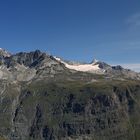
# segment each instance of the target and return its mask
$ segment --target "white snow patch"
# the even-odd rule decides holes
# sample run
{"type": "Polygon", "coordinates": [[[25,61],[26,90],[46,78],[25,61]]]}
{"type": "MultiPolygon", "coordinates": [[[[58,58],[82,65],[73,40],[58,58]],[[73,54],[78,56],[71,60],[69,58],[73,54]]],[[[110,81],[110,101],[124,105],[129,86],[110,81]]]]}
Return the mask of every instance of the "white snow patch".
{"type": "Polygon", "coordinates": [[[62,62],[60,58],[56,57],[54,57],[57,61],[61,61],[62,62]]]}
{"type": "Polygon", "coordinates": [[[58,57],[54,57],[56,60],[64,64],[67,68],[72,69],[77,71],[88,72],[96,71],[100,70],[99,66],[100,65],[95,63],[89,64],[84,64],[72,65],[67,63],[63,61],[59,58],[58,57]]]}
{"type": "Polygon", "coordinates": [[[80,65],[70,65],[65,63],[65,66],[70,69],[74,69],[74,70],[86,72],[87,71],[95,71],[100,69],[99,66],[99,65],[86,64],[80,65]]]}

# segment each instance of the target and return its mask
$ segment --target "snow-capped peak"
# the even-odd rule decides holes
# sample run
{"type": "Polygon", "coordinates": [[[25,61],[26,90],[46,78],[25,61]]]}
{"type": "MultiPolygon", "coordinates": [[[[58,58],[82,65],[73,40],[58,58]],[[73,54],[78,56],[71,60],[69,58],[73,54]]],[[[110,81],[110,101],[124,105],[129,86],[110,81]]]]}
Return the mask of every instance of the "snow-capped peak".
{"type": "Polygon", "coordinates": [[[93,64],[95,64],[99,61],[96,59],[92,59],[94,60],[90,63],[93,64]]]}
{"type": "Polygon", "coordinates": [[[54,57],[56,60],[61,62],[61,58],[54,56],[54,57]]]}
{"type": "Polygon", "coordinates": [[[66,62],[62,60],[60,59],[62,58],[54,57],[56,60],[64,64],[66,68],[67,66],[68,69],[77,70],[75,71],[89,72],[96,72],[100,70],[99,66],[100,65],[95,63],[99,61],[95,60],[94,63],[88,64],[87,63],[85,64],[69,64],[66,62]]]}

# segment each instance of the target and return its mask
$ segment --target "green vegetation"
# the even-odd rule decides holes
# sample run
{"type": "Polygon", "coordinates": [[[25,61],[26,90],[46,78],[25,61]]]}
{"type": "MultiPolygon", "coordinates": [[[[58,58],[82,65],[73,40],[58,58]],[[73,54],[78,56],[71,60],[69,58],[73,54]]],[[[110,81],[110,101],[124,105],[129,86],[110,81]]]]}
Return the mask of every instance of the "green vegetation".
{"type": "Polygon", "coordinates": [[[0,136],[0,140],[6,140],[6,139],[0,136]]]}
{"type": "Polygon", "coordinates": [[[46,140],[52,135],[53,137],[61,139],[65,137],[67,138],[69,137],[73,140],[77,138],[81,139],[85,137],[97,140],[106,140],[110,139],[113,140],[117,138],[120,140],[139,140],[140,138],[139,132],[140,128],[140,107],[139,103],[140,99],[140,85],[139,81],[133,81],[125,80],[127,81],[112,80],[104,82],[104,80],[99,81],[91,83],[86,82],[82,81],[70,81],[66,80],[64,81],[35,81],[28,85],[24,85],[21,89],[20,94],[16,91],[16,86],[11,85],[6,89],[5,94],[5,99],[0,109],[6,107],[7,112],[0,114],[1,119],[5,116],[2,122],[0,119],[1,127],[11,128],[11,115],[12,114],[8,113],[12,105],[13,119],[13,124],[16,128],[17,134],[22,137],[26,134],[29,137],[25,139],[41,140],[42,138],[40,135],[44,129],[46,140]],[[29,134],[24,132],[25,128],[29,130],[29,134]],[[12,97],[10,93],[9,95],[11,86],[12,88],[11,92],[13,95],[12,97]],[[19,99],[13,104],[12,100],[16,100],[14,99],[19,99]]]}

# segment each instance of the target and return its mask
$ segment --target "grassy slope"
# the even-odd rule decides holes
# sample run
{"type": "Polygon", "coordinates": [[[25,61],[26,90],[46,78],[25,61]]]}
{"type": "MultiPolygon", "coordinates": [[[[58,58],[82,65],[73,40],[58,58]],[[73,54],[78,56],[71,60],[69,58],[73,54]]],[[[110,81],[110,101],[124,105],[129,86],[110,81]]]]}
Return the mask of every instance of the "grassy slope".
{"type": "MultiPolygon", "coordinates": [[[[139,131],[140,133],[140,85],[139,81],[105,81],[101,80],[100,82],[87,83],[80,81],[71,81],[73,82],[68,81],[54,82],[54,81],[50,83],[46,81],[37,81],[39,82],[33,81],[30,85],[22,87],[22,92],[20,98],[22,109],[23,115],[20,114],[20,109],[16,117],[15,121],[24,123],[21,117],[24,115],[29,119],[29,122],[32,122],[35,114],[35,108],[38,104],[41,109],[43,115],[41,119],[42,124],[38,125],[41,127],[46,124],[47,124],[49,128],[53,128],[55,131],[55,135],[59,135],[58,131],[61,124],[64,122],[68,124],[73,125],[74,129],[76,129],[76,124],[80,126],[80,121],[86,128],[91,123],[95,124],[98,117],[102,119],[106,117],[106,116],[110,116],[114,114],[125,113],[126,116],[118,116],[117,120],[121,122],[116,124],[115,128],[108,128],[104,130],[97,129],[100,133],[95,138],[101,140],[100,134],[105,135],[109,134],[112,138],[112,133],[117,133],[117,135],[124,131],[128,135],[130,132],[130,136],[128,136],[127,140],[139,140],[140,138],[139,131]],[[95,114],[90,119],[87,114],[88,120],[85,119],[86,112],[74,113],[71,108],[68,108],[67,105],[68,104],[70,95],[74,96],[73,102],[72,100],[73,105],[78,104],[83,107],[87,107],[89,102],[97,97],[110,97],[114,101],[116,96],[125,100],[119,103],[121,107],[115,111],[113,108],[110,112],[111,106],[106,113],[102,113],[102,108],[106,109],[109,107],[103,107],[101,98],[100,104],[92,107],[99,109],[99,114],[95,114]],[[122,113],[121,109],[124,110],[122,113]],[[26,93],[29,92],[29,94],[26,93]]],[[[18,94],[16,90],[11,87],[7,88],[7,99],[13,100],[18,94]],[[15,96],[11,96],[11,94],[14,95],[15,96]]],[[[1,123],[7,127],[10,127],[8,122],[7,122],[5,117],[1,123]]],[[[73,139],[75,139],[76,135],[72,135],[73,139]]],[[[19,128],[19,132],[23,130],[19,128]]],[[[98,132],[93,132],[91,133],[95,134],[98,132]]],[[[19,106],[20,108],[20,101],[19,106]]],[[[97,125],[98,127],[98,122],[97,125]]]]}
{"type": "Polygon", "coordinates": [[[75,97],[75,103],[86,105],[90,98],[93,98],[101,95],[112,96],[114,88],[117,88],[116,94],[123,94],[128,91],[129,93],[130,94],[125,96],[130,96],[127,102],[124,105],[124,101],[121,105],[129,106],[133,108],[130,112],[125,111],[127,112],[129,116],[128,115],[129,119],[125,122],[124,120],[124,123],[120,124],[120,128],[124,129],[128,128],[128,130],[126,130],[131,132],[129,133],[134,133],[133,138],[131,135],[130,138],[131,140],[133,139],[137,140],[140,139],[139,130],[140,132],[140,126],[139,128],[140,122],[140,93],[140,85],[138,81],[115,81],[103,82],[105,81],[100,82],[90,83],[90,84],[82,82],[68,82],[66,81],[58,83],[59,82],[53,83],[47,83],[43,82],[35,83],[33,83],[27,88],[33,93],[39,94],[33,98],[31,98],[25,103],[28,104],[32,103],[31,104],[37,100],[42,103],[45,108],[46,112],[47,123],[52,127],[52,126],[57,128],[59,123],[63,121],[70,122],[83,121],[85,120],[84,116],[80,115],[74,114],[72,112],[64,114],[62,120],[60,117],[62,117],[60,114],[61,110],[60,112],[59,107],[60,109],[62,104],[67,104],[67,96],[72,93],[75,97]],[[50,113],[52,110],[56,113],[56,117],[52,116],[52,118],[49,117],[48,112],[50,113]],[[39,96],[43,94],[46,93],[47,97],[41,96],[39,96]],[[131,105],[132,100],[134,102],[134,106],[133,104],[131,105]],[[55,107],[57,109],[58,106],[58,110],[54,110],[55,107]]]}

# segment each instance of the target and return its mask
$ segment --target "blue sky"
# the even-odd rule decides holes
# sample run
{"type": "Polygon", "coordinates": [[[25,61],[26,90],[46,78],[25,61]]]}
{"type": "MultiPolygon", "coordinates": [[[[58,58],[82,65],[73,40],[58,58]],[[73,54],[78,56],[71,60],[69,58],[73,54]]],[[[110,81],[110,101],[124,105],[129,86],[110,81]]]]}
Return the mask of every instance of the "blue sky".
{"type": "Polygon", "coordinates": [[[140,49],[140,0],[0,0],[0,47],[5,49],[13,53],[21,51],[29,51],[33,50],[38,49],[45,51],[54,55],[59,56],[65,59],[90,62],[94,58],[99,60],[104,61],[110,64],[121,64],[127,67],[140,71],[140,54],[139,56],[140,49]]]}

